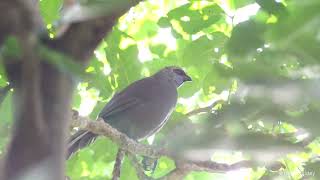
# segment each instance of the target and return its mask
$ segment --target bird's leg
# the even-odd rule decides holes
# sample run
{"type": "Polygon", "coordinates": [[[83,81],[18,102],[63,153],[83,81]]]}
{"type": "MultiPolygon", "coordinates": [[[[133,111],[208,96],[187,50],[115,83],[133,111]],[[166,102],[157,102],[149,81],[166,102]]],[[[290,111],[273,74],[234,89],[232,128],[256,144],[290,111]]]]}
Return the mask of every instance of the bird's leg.
{"type": "Polygon", "coordinates": [[[146,171],[151,171],[151,174],[153,174],[156,168],[158,163],[158,159],[148,157],[144,156],[142,161],[143,169],[146,171]]]}
{"type": "Polygon", "coordinates": [[[127,156],[128,154],[129,159],[130,159],[132,164],[136,171],[136,173],[139,179],[142,180],[152,180],[153,178],[146,175],[145,172],[144,168],[142,167],[140,162],[137,158],[135,154],[128,153],[127,156]]]}

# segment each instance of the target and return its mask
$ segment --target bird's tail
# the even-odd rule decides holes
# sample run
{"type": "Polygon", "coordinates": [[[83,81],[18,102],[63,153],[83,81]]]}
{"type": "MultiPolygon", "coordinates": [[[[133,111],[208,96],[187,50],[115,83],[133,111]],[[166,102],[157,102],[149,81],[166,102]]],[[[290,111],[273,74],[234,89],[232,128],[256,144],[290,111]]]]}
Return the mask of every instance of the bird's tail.
{"type": "Polygon", "coordinates": [[[72,136],[71,137],[68,143],[68,147],[67,158],[68,160],[72,154],[85,147],[94,141],[98,135],[88,131],[82,130],[80,130],[72,136]]]}

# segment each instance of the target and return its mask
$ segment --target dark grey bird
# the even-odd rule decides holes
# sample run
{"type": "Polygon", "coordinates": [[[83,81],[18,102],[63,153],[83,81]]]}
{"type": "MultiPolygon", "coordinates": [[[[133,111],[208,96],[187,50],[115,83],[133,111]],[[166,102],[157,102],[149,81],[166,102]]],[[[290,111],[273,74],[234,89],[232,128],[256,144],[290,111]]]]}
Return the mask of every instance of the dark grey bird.
{"type": "MultiPolygon", "coordinates": [[[[149,77],[144,78],[133,83],[119,93],[115,94],[106,106],[102,110],[99,115],[107,123],[129,137],[136,140],[141,140],[150,136],[159,131],[163,127],[176,105],[178,95],[177,94],[177,88],[187,81],[191,81],[191,78],[180,67],[170,66],[162,69],[153,75],[149,77]]],[[[68,146],[68,152],[67,159],[75,152],[93,142],[98,135],[91,132],[82,130],[73,135],[70,140],[68,146]]]]}

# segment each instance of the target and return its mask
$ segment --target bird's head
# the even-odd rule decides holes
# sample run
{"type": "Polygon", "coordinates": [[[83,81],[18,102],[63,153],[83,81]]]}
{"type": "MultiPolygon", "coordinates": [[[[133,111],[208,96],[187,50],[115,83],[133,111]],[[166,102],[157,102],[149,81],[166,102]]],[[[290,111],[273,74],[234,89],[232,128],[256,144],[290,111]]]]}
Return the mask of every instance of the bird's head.
{"type": "Polygon", "coordinates": [[[181,68],[176,66],[168,66],[161,70],[160,71],[160,72],[164,73],[168,76],[169,80],[170,80],[178,87],[180,87],[184,82],[188,81],[192,81],[191,77],[187,75],[185,71],[181,68]]]}

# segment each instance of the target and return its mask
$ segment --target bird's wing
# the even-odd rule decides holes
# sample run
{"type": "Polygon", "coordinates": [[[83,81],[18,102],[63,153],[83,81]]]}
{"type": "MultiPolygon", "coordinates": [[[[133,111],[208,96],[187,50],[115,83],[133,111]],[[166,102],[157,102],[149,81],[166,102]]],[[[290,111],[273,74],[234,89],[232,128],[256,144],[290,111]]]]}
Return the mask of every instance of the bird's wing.
{"type": "Polygon", "coordinates": [[[122,112],[129,108],[134,107],[140,104],[141,101],[137,98],[133,98],[135,97],[127,99],[116,100],[115,103],[111,104],[112,105],[107,104],[100,113],[99,116],[103,118],[106,118],[120,112],[122,112]]]}
{"type": "Polygon", "coordinates": [[[115,94],[109,102],[102,110],[99,115],[99,117],[106,119],[104,120],[108,120],[108,117],[121,113],[132,108],[136,108],[139,106],[145,106],[150,103],[150,99],[153,99],[153,94],[149,92],[151,88],[156,88],[159,86],[157,81],[156,80],[150,77],[149,78],[145,78],[137,81],[133,83],[126,88],[120,92],[115,94]]]}
{"type": "Polygon", "coordinates": [[[120,96],[116,96],[116,94],[109,103],[105,106],[101,112],[100,111],[99,117],[106,118],[107,118],[117,113],[120,113],[130,108],[135,107],[140,104],[142,104],[141,100],[138,99],[140,98],[132,97],[124,98],[120,96]]]}

